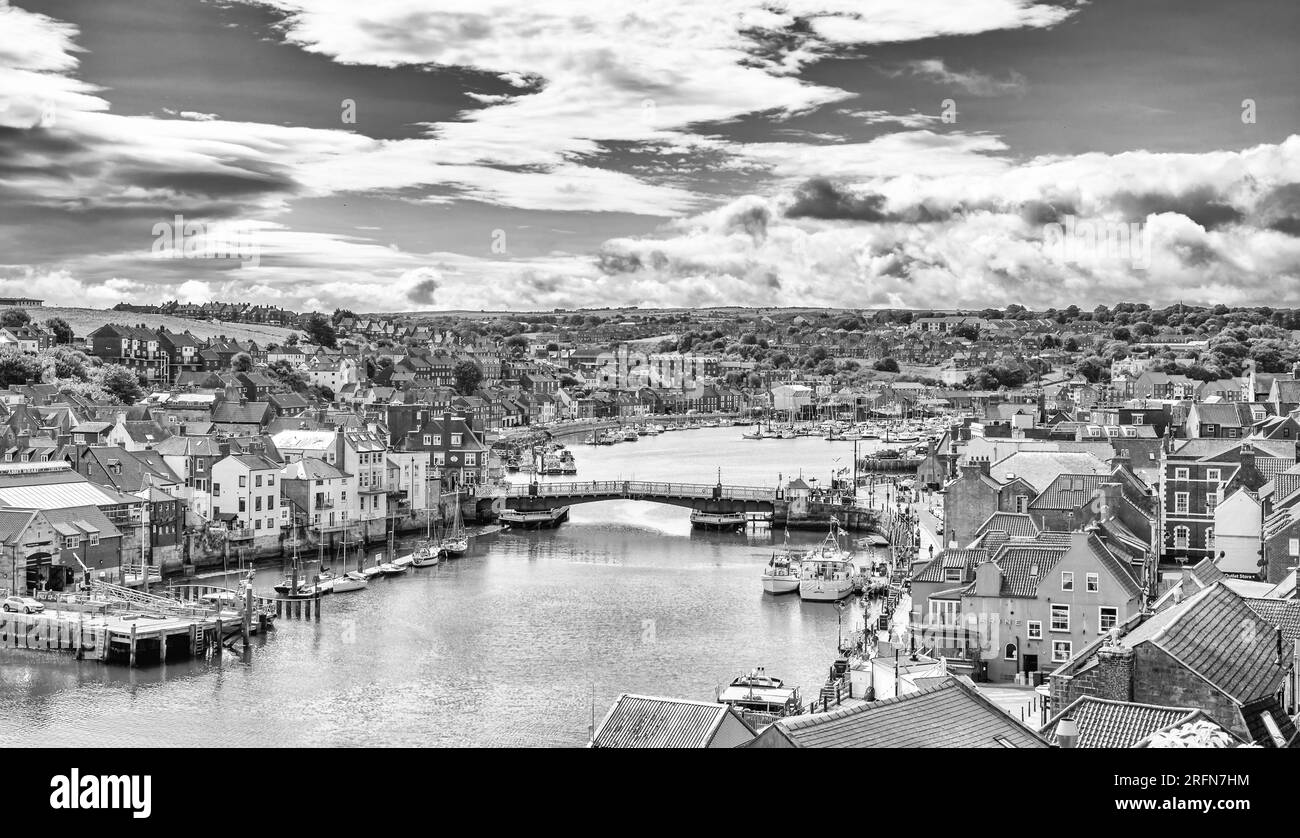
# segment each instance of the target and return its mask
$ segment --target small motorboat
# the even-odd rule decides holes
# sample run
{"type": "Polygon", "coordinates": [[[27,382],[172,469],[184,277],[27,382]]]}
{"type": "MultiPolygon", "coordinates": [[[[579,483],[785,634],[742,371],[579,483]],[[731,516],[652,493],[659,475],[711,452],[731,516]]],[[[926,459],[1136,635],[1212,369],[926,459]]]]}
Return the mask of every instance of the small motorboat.
{"type": "Polygon", "coordinates": [[[401,568],[407,568],[413,566],[414,562],[412,554],[409,554],[393,559],[391,563],[395,566],[401,568]]]}
{"type": "Polygon", "coordinates": [[[378,565],[383,576],[396,575],[407,572],[409,565],[399,566],[393,562],[383,562],[378,565]]]}

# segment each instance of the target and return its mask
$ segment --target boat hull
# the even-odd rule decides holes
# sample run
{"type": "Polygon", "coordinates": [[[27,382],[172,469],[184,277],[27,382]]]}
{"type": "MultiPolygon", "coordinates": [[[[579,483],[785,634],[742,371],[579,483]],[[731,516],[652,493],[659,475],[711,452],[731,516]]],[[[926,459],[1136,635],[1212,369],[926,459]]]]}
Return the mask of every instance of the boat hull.
{"type": "Polygon", "coordinates": [[[836,602],[845,598],[853,592],[853,586],[851,580],[802,580],[799,584],[800,599],[807,601],[836,602]]]}
{"type": "Polygon", "coordinates": [[[763,588],[766,593],[777,594],[781,594],[792,593],[798,591],[800,587],[800,580],[796,577],[782,576],[771,576],[765,575],[763,578],[763,588]]]}

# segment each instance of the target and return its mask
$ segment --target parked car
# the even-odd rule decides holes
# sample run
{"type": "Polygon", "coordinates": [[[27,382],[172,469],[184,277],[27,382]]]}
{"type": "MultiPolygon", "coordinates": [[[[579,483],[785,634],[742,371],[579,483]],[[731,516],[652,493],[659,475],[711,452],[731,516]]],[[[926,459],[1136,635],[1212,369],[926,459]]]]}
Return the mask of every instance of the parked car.
{"type": "Polygon", "coordinates": [[[0,610],[7,612],[39,613],[44,611],[44,604],[34,599],[27,597],[15,596],[11,596],[4,599],[0,606],[0,610]]]}

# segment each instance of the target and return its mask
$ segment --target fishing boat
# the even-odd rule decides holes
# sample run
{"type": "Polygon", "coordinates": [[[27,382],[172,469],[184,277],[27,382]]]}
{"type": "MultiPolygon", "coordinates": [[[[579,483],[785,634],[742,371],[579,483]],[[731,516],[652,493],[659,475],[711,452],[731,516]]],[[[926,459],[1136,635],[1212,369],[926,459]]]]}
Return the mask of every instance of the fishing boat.
{"type": "Polygon", "coordinates": [[[736,530],[744,527],[747,521],[746,513],[742,512],[713,513],[696,510],[691,513],[690,520],[693,527],[716,530],[736,530]]]}
{"type": "Polygon", "coordinates": [[[783,717],[799,715],[803,710],[799,689],[791,686],[786,686],[782,680],[766,675],[764,668],[759,667],[744,675],[733,679],[729,686],[719,690],[717,694],[718,703],[729,705],[742,714],[759,714],[769,717],[783,717]]]}
{"type": "Polygon", "coordinates": [[[626,442],[634,442],[638,440],[637,432],[633,429],[629,429],[623,433],[622,440],[626,442]]]}
{"type": "Polygon", "coordinates": [[[800,564],[800,576],[799,591],[801,599],[809,601],[836,602],[848,596],[854,591],[856,569],[853,562],[853,553],[842,548],[839,543],[838,526],[833,520],[831,529],[823,543],[803,558],[800,564]]]}
{"type": "Polygon", "coordinates": [[[744,433],[741,438],[747,440],[760,440],[764,438],[761,432],[755,431],[757,432],[744,433]]]}
{"type": "Polygon", "coordinates": [[[457,558],[468,552],[469,544],[464,527],[461,513],[459,491],[454,504],[453,526],[444,535],[440,545],[446,556],[450,558],[457,558]]]}
{"type": "Polygon", "coordinates": [[[563,506],[554,509],[531,511],[512,510],[508,509],[502,511],[498,518],[499,522],[512,528],[527,529],[553,528],[557,526],[568,518],[570,507],[563,506]]]}
{"type": "Polygon", "coordinates": [[[787,548],[773,554],[762,574],[763,590],[768,593],[777,594],[791,593],[800,589],[800,563],[801,555],[787,548]]]}

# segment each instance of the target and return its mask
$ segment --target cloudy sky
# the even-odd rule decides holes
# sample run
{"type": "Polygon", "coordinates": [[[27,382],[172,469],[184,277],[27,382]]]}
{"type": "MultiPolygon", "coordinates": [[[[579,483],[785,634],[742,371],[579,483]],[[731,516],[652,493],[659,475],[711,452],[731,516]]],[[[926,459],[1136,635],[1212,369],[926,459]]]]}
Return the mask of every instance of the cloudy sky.
{"type": "Polygon", "coordinates": [[[302,310],[542,309],[610,305],[1043,306],[1128,301],[1300,305],[1300,63],[1293,41],[1300,15],[1294,0],[1096,0],[1087,3],[1022,0],[434,0],[0,0],[0,294],[42,295],[51,304],[105,306],[120,302],[255,300],[302,310]]]}

